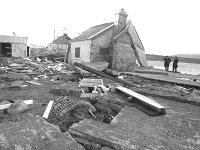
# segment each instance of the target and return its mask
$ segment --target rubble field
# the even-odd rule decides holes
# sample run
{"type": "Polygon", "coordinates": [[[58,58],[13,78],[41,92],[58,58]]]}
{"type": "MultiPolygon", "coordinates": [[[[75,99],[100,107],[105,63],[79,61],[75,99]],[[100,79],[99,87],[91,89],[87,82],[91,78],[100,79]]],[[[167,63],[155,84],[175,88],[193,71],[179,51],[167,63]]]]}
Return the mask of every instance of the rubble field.
{"type": "Polygon", "coordinates": [[[158,81],[132,74],[120,73],[110,70],[105,71],[105,67],[98,67],[98,71],[107,74],[103,78],[100,72],[98,76],[93,73],[83,71],[82,69],[73,65],[66,64],[58,59],[53,61],[47,57],[43,59],[29,58],[30,59],[14,58],[4,58],[3,64],[0,67],[0,149],[4,150],[46,150],[62,149],[77,150],[156,150],[189,150],[200,149],[200,90],[196,87],[181,84],[158,81]],[[118,86],[123,86],[142,95],[152,99],[157,103],[163,106],[166,110],[166,114],[154,113],[147,106],[143,107],[137,104],[138,99],[128,96],[115,88],[118,86]],[[50,105],[50,101],[54,101],[47,116],[44,115],[50,105]],[[28,99],[33,103],[25,103],[28,99]]]}

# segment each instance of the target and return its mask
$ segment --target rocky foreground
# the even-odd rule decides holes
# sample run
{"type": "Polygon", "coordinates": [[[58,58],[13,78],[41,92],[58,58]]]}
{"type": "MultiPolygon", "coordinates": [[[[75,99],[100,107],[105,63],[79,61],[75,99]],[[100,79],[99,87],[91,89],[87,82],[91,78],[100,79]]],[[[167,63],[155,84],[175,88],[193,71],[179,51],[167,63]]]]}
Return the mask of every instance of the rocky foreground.
{"type": "Polygon", "coordinates": [[[96,95],[81,97],[83,89],[88,94],[91,89],[86,87],[82,88],[78,86],[83,78],[98,78],[93,75],[85,76],[75,73],[71,73],[74,71],[73,67],[68,67],[64,65],[46,64],[31,61],[22,66],[16,65],[3,70],[1,76],[0,103],[7,101],[12,103],[18,100],[34,100],[33,104],[28,105],[29,109],[23,112],[13,114],[6,110],[0,110],[0,149],[4,150],[46,150],[44,149],[55,150],[67,149],[76,150],[82,149],[91,150],[135,150],[189,150],[200,149],[200,91],[198,87],[198,83],[191,80],[184,83],[176,81],[179,76],[194,80],[195,76],[191,76],[178,74],[160,74],[152,75],[141,73],[123,73],[121,75],[125,81],[129,81],[133,86],[128,88],[151,98],[166,108],[166,115],[151,115],[145,108],[137,107],[134,102],[129,98],[115,89],[118,83],[106,78],[101,78],[104,85],[109,85],[110,89],[108,92],[99,91],[96,95]],[[42,118],[43,114],[50,100],[54,100],[56,104],[62,100],[64,98],[67,102],[72,101],[74,107],[70,106],[61,120],[56,113],[54,104],[47,120],[42,118]],[[15,81],[22,81],[28,87],[15,87],[13,90],[10,86],[15,81]],[[88,103],[79,103],[79,101],[85,101],[88,103]],[[28,83],[27,81],[33,81],[28,83]]]}

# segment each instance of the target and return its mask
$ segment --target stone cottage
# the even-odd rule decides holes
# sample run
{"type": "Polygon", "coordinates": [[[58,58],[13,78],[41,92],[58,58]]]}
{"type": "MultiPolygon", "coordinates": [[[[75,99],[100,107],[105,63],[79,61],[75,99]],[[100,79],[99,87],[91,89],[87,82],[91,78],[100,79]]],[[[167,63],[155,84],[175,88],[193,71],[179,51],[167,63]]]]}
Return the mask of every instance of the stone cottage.
{"type": "Polygon", "coordinates": [[[128,14],[122,8],[118,14],[118,18],[117,22],[113,22],[101,24],[96,26],[94,26],[85,31],[79,36],[70,41],[71,45],[70,51],[68,57],[69,62],[90,62],[105,61],[109,63],[109,68],[120,71],[131,71],[134,67],[138,66],[148,66],[144,48],[140,39],[135,29],[130,20],[127,21],[128,14]]]}

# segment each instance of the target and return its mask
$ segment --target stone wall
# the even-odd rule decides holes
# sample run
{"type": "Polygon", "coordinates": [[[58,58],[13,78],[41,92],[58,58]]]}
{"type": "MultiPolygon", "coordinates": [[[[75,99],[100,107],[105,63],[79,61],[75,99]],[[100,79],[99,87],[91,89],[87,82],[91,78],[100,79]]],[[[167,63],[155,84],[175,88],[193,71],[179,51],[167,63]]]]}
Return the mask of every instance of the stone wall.
{"type": "Polygon", "coordinates": [[[110,47],[111,37],[112,39],[113,30],[111,30],[109,31],[97,38],[92,41],[91,45],[90,58],[90,62],[105,61],[109,63],[109,62],[112,58],[112,47],[110,47]]]}
{"type": "Polygon", "coordinates": [[[112,69],[119,71],[132,71],[134,67],[139,66],[136,63],[136,58],[134,52],[134,51],[131,46],[131,41],[130,37],[126,34],[124,36],[117,40],[113,42],[113,54],[112,69]]]}

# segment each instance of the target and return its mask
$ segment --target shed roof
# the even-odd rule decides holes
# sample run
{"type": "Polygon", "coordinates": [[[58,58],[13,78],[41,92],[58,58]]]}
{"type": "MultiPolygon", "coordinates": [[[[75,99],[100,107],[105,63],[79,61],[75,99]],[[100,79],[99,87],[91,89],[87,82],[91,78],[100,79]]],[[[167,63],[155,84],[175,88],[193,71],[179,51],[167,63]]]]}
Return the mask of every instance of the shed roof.
{"type": "Polygon", "coordinates": [[[109,22],[111,23],[106,23],[95,26],[92,27],[83,32],[82,34],[75,38],[71,40],[72,42],[76,41],[80,41],[87,40],[94,37],[100,33],[106,30],[107,29],[109,29],[113,27],[114,26],[114,22],[109,22]]]}
{"type": "Polygon", "coordinates": [[[14,36],[10,36],[0,35],[0,43],[21,43],[26,44],[28,39],[28,37],[24,37],[14,36]]]}

